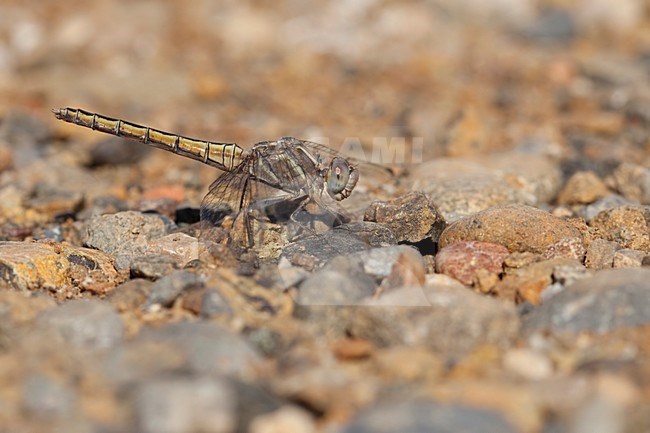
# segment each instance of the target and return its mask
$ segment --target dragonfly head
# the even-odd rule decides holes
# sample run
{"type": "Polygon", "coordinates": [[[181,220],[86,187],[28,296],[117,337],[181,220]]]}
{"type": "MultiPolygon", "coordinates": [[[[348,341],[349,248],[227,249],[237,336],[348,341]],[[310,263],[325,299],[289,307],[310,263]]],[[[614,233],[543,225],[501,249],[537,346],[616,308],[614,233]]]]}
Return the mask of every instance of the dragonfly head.
{"type": "Polygon", "coordinates": [[[339,157],[334,157],[331,162],[325,173],[326,187],[328,194],[337,201],[340,201],[350,196],[359,178],[359,174],[358,170],[344,159],[339,157]]]}

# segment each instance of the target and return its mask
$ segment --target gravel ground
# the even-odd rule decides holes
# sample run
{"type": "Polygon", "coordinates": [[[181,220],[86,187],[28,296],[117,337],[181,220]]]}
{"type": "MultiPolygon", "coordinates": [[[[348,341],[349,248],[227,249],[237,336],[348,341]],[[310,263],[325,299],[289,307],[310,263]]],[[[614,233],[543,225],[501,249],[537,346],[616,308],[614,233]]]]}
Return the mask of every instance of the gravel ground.
{"type": "Polygon", "coordinates": [[[63,1],[4,0],[0,6],[0,432],[313,433],[415,432],[630,433],[650,432],[650,10],[642,0],[564,2],[519,0],[299,1],[63,1]],[[352,195],[341,203],[341,219],[311,207],[298,215],[311,224],[254,219],[255,246],[245,249],[246,223],[240,215],[212,228],[199,221],[199,205],[219,172],[199,162],[55,120],[51,108],[77,107],[192,137],[250,145],[287,135],[315,141],[360,160],[361,179],[352,195]]]}

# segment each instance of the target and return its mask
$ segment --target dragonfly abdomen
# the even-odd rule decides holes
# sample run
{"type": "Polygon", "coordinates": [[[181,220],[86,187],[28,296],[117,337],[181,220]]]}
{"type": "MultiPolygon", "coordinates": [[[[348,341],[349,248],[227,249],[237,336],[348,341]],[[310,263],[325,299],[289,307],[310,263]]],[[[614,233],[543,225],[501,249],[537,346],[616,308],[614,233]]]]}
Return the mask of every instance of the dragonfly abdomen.
{"type": "Polygon", "coordinates": [[[219,143],[200,140],[169,133],[149,127],[122,120],[109,117],[79,109],[71,108],[61,108],[52,110],[57,118],[64,121],[116,136],[127,138],[197,160],[225,171],[230,171],[241,163],[243,159],[244,150],[235,143],[219,143]]]}

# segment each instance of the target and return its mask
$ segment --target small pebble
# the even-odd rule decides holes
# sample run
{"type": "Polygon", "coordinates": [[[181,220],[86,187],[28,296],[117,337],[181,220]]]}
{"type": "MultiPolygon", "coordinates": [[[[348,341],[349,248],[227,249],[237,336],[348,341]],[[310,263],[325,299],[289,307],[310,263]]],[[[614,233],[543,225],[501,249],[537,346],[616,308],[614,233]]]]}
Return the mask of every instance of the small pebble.
{"type": "Polygon", "coordinates": [[[266,414],[259,415],[253,419],[249,427],[249,433],[314,433],[317,431],[315,421],[312,415],[304,409],[294,406],[284,406],[276,411],[266,414]]]}
{"type": "Polygon", "coordinates": [[[564,187],[561,191],[557,199],[559,204],[588,204],[609,195],[609,191],[603,181],[592,171],[582,171],[573,174],[566,183],[564,187]]]}
{"type": "Polygon", "coordinates": [[[150,254],[131,258],[130,260],[124,256],[120,256],[121,259],[129,260],[128,263],[132,277],[139,278],[158,279],[170,274],[179,268],[178,264],[176,260],[168,255],[158,254],[150,254]]]}
{"type": "Polygon", "coordinates": [[[167,255],[173,258],[176,262],[178,266],[182,268],[192,261],[199,259],[199,243],[197,238],[181,233],[174,233],[152,240],[147,247],[147,253],[155,255],[167,255]]]}
{"type": "Polygon", "coordinates": [[[505,368],[519,376],[531,380],[540,380],[548,378],[553,374],[553,366],[551,360],[547,357],[540,353],[537,353],[529,349],[511,349],[505,353],[503,361],[505,368]]]}
{"type": "Polygon", "coordinates": [[[151,289],[144,308],[148,310],[157,306],[170,307],[182,292],[204,287],[204,282],[202,277],[195,273],[186,271],[175,271],[155,282],[151,289]]]}
{"type": "Polygon", "coordinates": [[[389,202],[375,202],[365,211],[364,220],[387,225],[398,241],[416,243],[428,238],[436,242],[445,225],[444,219],[432,202],[423,193],[410,193],[389,202]]]}

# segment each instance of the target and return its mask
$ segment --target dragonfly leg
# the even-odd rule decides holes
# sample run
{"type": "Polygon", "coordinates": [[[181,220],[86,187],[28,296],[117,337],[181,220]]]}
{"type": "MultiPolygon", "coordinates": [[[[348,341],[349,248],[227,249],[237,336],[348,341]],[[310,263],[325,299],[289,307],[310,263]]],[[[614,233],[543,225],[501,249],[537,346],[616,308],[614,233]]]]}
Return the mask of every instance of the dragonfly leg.
{"type": "Polygon", "coordinates": [[[325,208],[312,201],[306,200],[291,214],[290,219],[289,232],[292,237],[289,239],[294,240],[301,236],[303,233],[307,232],[312,235],[324,232],[337,226],[349,221],[350,219],[344,215],[327,208],[325,208]]]}

